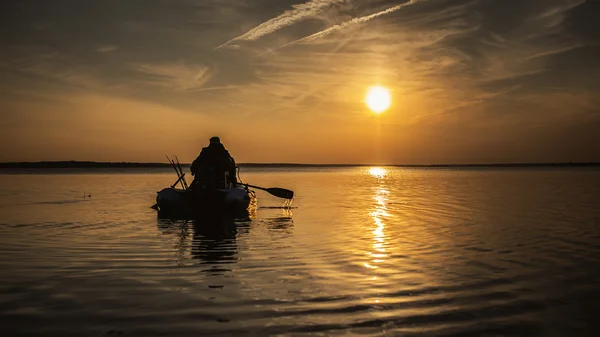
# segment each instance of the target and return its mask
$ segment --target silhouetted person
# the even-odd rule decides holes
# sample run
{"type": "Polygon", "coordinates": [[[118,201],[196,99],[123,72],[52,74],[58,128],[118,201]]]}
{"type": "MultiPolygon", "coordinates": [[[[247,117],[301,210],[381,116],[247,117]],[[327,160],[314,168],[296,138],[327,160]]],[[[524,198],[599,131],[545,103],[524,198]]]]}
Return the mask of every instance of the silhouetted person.
{"type": "Polygon", "coordinates": [[[193,162],[191,166],[191,174],[196,177],[192,183],[192,188],[207,188],[211,189],[232,187],[236,185],[235,171],[236,167],[235,160],[231,157],[229,153],[221,143],[219,137],[212,137],[208,146],[203,148],[199,155],[193,162]]]}

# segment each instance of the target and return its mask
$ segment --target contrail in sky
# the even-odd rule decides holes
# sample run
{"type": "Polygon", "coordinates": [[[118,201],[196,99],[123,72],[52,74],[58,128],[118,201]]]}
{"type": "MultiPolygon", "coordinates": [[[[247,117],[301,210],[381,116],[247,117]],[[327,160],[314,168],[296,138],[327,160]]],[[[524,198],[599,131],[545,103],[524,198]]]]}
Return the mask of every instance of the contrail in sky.
{"type": "Polygon", "coordinates": [[[410,0],[406,2],[369,15],[355,18],[333,26],[326,29],[318,32],[297,40],[290,42],[284,45],[285,46],[296,43],[305,41],[309,41],[323,36],[333,32],[347,27],[354,24],[364,23],[380,16],[392,13],[420,1],[426,1],[424,0],[410,0]]]}
{"type": "Polygon", "coordinates": [[[280,15],[267,21],[262,23],[244,34],[236,37],[215,48],[216,49],[226,46],[232,42],[238,40],[256,40],[264,36],[272,33],[280,29],[313,16],[320,12],[324,8],[331,5],[347,1],[348,0],[311,0],[305,3],[293,6],[293,9],[285,11],[280,15]]]}

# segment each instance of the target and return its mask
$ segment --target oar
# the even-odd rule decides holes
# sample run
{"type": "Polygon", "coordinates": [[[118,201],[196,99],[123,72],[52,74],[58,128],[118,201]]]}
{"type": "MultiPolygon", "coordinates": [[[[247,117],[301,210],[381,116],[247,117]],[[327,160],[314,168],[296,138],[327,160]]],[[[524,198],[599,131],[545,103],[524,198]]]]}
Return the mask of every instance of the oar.
{"type": "Polygon", "coordinates": [[[247,184],[242,184],[244,183],[240,184],[243,185],[254,188],[258,189],[263,190],[277,197],[287,199],[292,199],[294,195],[294,192],[290,190],[276,187],[268,188],[261,187],[253,185],[247,184]]]}

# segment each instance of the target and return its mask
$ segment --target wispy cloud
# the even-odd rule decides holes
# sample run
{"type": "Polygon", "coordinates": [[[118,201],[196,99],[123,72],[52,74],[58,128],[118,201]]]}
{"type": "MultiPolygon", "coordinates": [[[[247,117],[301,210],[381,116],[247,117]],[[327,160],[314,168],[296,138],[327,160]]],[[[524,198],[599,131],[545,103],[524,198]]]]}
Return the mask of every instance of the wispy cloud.
{"type": "Polygon", "coordinates": [[[249,31],[226,42],[216,48],[217,49],[228,45],[237,40],[256,40],[264,36],[272,33],[287,26],[289,26],[295,23],[309,18],[317,14],[327,7],[339,3],[345,2],[347,0],[311,0],[303,4],[291,6],[294,8],[284,12],[278,16],[262,23],[249,31]]]}
{"type": "Polygon", "coordinates": [[[105,46],[101,46],[96,49],[99,52],[104,53],[112,51],[117,49],[117,47],[112,45],[103,45],[105,46]]]}
{"type": "Polygon", "coordinates": [[[201,90],[204,85],[211,77],[214,73],[209,67],[196,65],[187,65],[178,61],[177,63],[149,64],[142,64],[137,66],[139,71],[150,75],[154,75],[154,79],[147,80],[149,83],[174,90],[185,91],[196,91],[201,90]]]}
{"type": "Polygon", "coordinates": [[[387,8],[387,9],[368,15],[355,18],[333,26],[326,29],[310,35],[287,44],[297,43],[305,41],[309,41],[323,36],[342,29],[355,24],[365,23],[366,22],[381,16],[389,14],[395,12],[413,4],[422,1],[427,1],[425,0],[409,0],[402,4],[387,8]]]}

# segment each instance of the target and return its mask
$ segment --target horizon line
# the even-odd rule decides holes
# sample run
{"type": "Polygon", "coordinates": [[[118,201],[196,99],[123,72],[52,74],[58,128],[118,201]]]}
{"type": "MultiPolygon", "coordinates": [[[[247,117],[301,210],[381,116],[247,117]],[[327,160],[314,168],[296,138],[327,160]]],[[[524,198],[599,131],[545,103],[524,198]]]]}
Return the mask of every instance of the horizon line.
{"type": "MultiPolygon", "coordinates": [[[[509,162],[487,163],[465,163],[461,164],[457,163],[447,164],[372,164],[350,163],[335,164],[317,163],[292,163],[280,162],[262,163],[258,162],[238,163],[237,166],[252,166],[256,167],[260,166],[315,167],[362,167],[366,166],[377,167],[387,166],[396,167],[491,167],[514,166],[595,166],[600,165],[600,162],[594,161],[579,161],[577,162],[570,161],[566,162],[509,162]]],[[[22,161],[0,162],[0,168],[82,168],[105,167],[168,167],[172,164],[161,162],[141,162],[119,161],[88,161],[66,160],[58,161],[22,161]]],[[[192,163],[181,163],[182,166],[190,166],[192,163]]]]}

